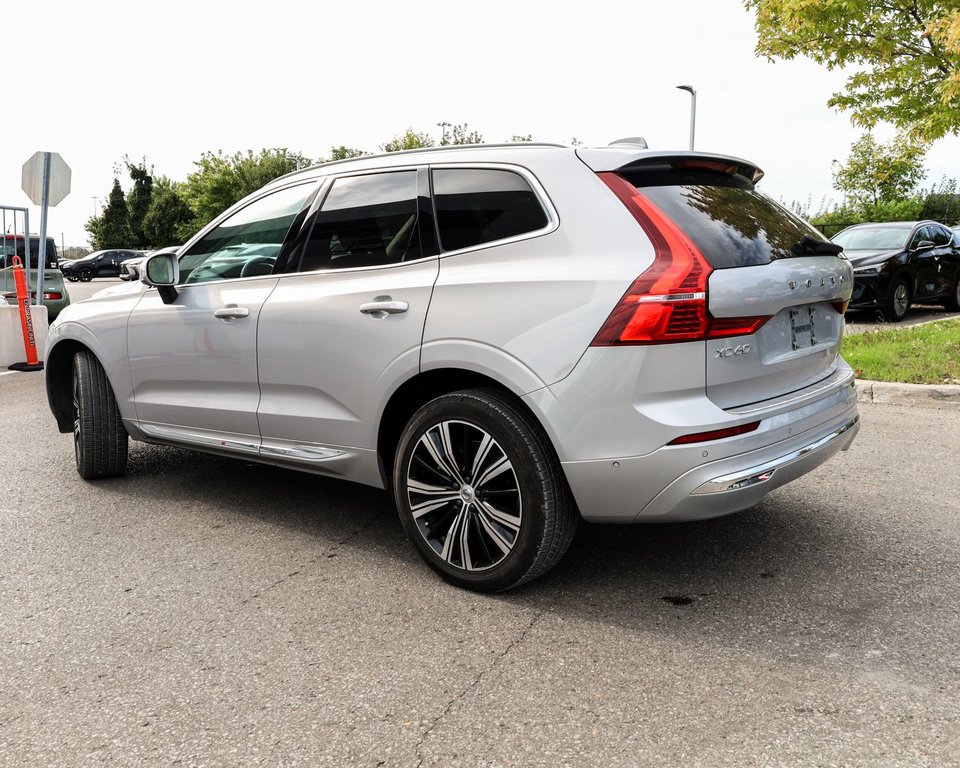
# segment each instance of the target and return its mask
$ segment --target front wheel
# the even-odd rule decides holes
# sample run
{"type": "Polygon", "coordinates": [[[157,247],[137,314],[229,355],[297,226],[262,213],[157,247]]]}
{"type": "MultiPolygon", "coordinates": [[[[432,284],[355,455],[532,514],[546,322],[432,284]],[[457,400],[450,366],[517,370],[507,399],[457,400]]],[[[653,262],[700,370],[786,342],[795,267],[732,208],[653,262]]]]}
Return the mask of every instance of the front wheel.
{"type": "Polygon", "coordinates": [[[93,273],[92,269],[88,268],[84,268],[79,270],[77,276],[80,282],[90,282],[93,278],[93,273]]]}
{"type": "Polygon", "coordinates": [[[405,532],[429,566],[449,582],[468,589],[487,592],[506,590],[542,575],[560,560],[572,541],[578,517],[558,461],[539,423],[497,391],[477,389],[452,393],[428,402],[414,415],[401,436],[393,473],[395,499],[405,532]]]}
{"type": "Polygon", "coordinates": [[[83,479],[91,479],[121,475],[125,472],[128,450],[128,437],[111,387],[103,368],[92,353],[85,350],[75,354],[73,373],[74,442],[77,471],[83,479]]]}
{"type": "Polygon", "coordinates": [[[907,313],[911,305],[911,297],[909,288],[907,282],[904,278],[897,278],[892,284],[886,301],[882,311],[883,316],[887,321],[894,322],[899,322],[903,320],[907,313]]]}

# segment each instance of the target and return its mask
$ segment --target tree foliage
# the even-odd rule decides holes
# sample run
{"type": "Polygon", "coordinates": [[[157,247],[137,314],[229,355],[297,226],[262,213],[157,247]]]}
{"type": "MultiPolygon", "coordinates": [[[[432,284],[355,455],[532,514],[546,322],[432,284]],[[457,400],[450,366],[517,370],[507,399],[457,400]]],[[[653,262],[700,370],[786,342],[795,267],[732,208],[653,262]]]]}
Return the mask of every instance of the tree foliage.
{"type": "Polygon", "coordinates": [[[884,120],[917,138],[929,141],[960,132],[960,4],[955,0],[744,0],[747,9],[756,10],[757,54],[772,59],[805,56],[832,69],[849,67],[855,70],[847,80],[845,89],[832,95],[827,104],[849,112],[854,124],[869,128],[884,120]]]}
{"type": "Polygon", "coordinates": [[[440,143],[441,146],[454,145],[479,144],[483,143],[483,136],[476,131],[469,131],[467,123],[451,125],[451,130],[449,136],[445,130],[440,143]]]}
{"type": "Polygon", "coordinates": [[[291,153],[286,148],[262,149],[258,155],[251,150],[225,155],[221,151],[204,153],[194,164],[198,169],[189,175],[179,192],[180,197],[189,205],[195,217],[190,228],[196,231],[224,210],[274,179],[299,168],[306,168],[314,162],[299,153],[291,153]]]}
{"type": "Polygon", "coordinates": [[[366,152],[358,149],[350,148],[344,145],[333,147],[331,147],[331,154],[330,161],[336,161],[363,156],[369,154],[366,152]]]}
{"type": "Polygon", "coordinates": [[[132,239],[128,245],[137,248],[145,248],[151,245],[151,241],[144,231],[143,222],[151,205],[153,190],[153,167],[147,168],[145,158],[139,163],[132,163],[128,156],[124,156],[123,161],[126,169],[134,185],[126,198],[126,202],[132,239]]]}
{"type": "Polygon", "coordinates": [[[380,147],[383,152],[392,152],[404,150],[423,148],[427,148],[435,146],[434,140],[425,132],[415,132],[412,128],[408,128],[404,134],[395,137],[391,140],[380,147]]]}
{"type": "Polygon", "coordinates": [[[160,248],[180,244],[193,227],[194,212],[179,193],[180,184],[166,177],[160,177],[155,180],[151,205],[142,222],[142,228],[149,247],[160,248]]]}
{"type": "Polygon", "coordinates": [[[839,191],[856,207],[901,201],[912,195],[925,174],[924,165],[925,147],[902,136],[886,144],[878,143],[871,134],[865,134],[852,145],[850,154],[845,163],[839,165],[833,174],[834,187],[839,191]]]}
{"type": "Polygon", "coordinates": [[[101,215],[90,220],[87,225],[87,231],[93,235],[93,246],[95,250],[129,247],[132,236],[129,224],[129,219],[125,196],[118,180],[115,176],[111,191],[108,197],[108,202],[101,215]]]}

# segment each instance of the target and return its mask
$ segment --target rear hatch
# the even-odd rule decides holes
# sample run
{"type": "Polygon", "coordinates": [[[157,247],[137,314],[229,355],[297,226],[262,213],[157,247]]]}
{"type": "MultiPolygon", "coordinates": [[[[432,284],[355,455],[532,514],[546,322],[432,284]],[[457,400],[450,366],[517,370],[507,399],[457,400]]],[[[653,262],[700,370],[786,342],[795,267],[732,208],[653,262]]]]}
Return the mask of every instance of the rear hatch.
{"type": "MultiPolygon", "coordinates": [[[[731,408],[778,397],[804,388],[830,376],[838,368],[844,309],[852,291],[852,271],[848,261],[815,229],[756,189],[755,184],[762,174],[754,165],[732,158],[686,153],[649,153],[600,176],[629,207],[639,204],[652,227],[654,247],[668,250],[666,273],[692,258],[691,271],[671,286],[655,285],[652,294],[668,294],[675,303],[666,306],[677,318],[681,307],[687,314],[703,313],[698,330],[672,340],[669,332],[646,343],[663,343],[701,338],[705,341],[707,396],[720,407],[731,408]],[[631,192],[618,191],[615,176],[629,182],[631,192]],[[662,233],[665,246],[655,242],[662,233]]],[[[649,237],[652,229],[634,212],[649,237]]]]}

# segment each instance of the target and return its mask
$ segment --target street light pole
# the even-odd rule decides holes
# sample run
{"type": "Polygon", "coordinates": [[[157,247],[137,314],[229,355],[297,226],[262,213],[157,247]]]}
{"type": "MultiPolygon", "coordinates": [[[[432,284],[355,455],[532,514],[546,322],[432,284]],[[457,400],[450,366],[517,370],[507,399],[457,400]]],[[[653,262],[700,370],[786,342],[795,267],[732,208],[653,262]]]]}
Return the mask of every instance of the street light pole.
{"type": "Polygon", "coordinates": [[[438,122],[437,126],[442,128],[442,134],[441,145],[447,145],[447,128],[452,126],[449,122],[443,122],[438,122]]]}
{"type": "Polygon", "coordinates": [[[98,209],[99,197],[97,196],[91,196],[91,197],[94,201],[94,211],[93,218],[97,218],[98,214],[98,209]]]}
{"type": "Polygon", "coordinates": [[[696,114],[696,106],[697,94],[695,89],[690,85],[679,85],[675,88],[690,92],[691,98],[690,127],[689,146],[690,151],[694,151],[694,149],[696,114]]]}

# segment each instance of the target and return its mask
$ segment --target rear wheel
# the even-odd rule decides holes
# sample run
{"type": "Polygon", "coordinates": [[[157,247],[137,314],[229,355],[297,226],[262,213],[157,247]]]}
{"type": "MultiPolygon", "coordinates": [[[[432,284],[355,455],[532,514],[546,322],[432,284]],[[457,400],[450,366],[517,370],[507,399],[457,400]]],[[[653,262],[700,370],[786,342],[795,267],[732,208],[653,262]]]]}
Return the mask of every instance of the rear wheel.
{"type": "Polygon", "coordinates": [[[894,322],[902,321],[906,315],[911,305],[911,298],[909,286],[904,278],[897,278],[892,284],[885,303],[882,309],[882,314],[887,321],[894,322]]]}
{"type": "Polygon", "coordinates": [[[442,396],[426,404],[415,414],[402,434],[394,467],[394,494],[404,529],[425,561],[446,580],[465,588],[480,591],[502,591],[536,578],[556,564],[567,550],[575,532],[578,517],[556,457],[539,424],[500,393],[492,390],[467,390],[442,396]]]}
{"type": "Polygon", "coordinates": [[[128,437],[111,387],[104,370],[94,355],[88,351],[80,351],[74,356],[73,379],[74,442],[77,471],[85,479],[122,475],[125,471],[128,449],[128,437]]]}

